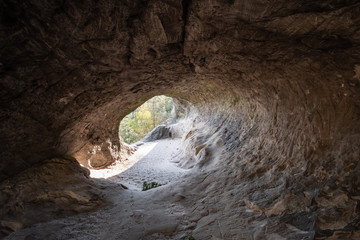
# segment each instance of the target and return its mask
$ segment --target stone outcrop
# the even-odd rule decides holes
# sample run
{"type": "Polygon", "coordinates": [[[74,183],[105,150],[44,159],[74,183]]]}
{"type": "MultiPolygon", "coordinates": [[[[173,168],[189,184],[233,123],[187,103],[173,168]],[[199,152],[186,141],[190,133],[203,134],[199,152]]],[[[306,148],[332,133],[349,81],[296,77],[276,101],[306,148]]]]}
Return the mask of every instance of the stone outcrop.
{"type": "Polygon", "coordinates": [[[159,125],[149,132],[141,141],[146,142],[154,141],[160,139],[169,138],[172,136],[171,131],[171,126],[161,125],[159,125]]]}
{"type": "MultiPolygon", "coordinates": [[[[242,213],[237,217],[248,220],[253,229],[258,229],[258,238],[267,235],[279,239],[294,235],[294,239],[304,237],[350,238],[359,235],[360,153],[360,3],[355,0],[341,1],[327,0],[319,2],[288,0],[267,1],[261,0],[219,1],[91,1],[13,1],[5,0],[0,3],[1,15],[0,36],[0,148],[2,154],[0,164],[0,181],[14,184],[21,175],[25,178],[32,167],[44,164],[55,156],[73,156],[81,163],[101,168],[121,159],[126,148],[117,135],[119,123],[123,117],[152,96],[163,94],[179,99],[188,112],[188,128],[184,139],[187,152],[186,166],[203,169],[202,175],[194,177],[193,191],[204,192],[204,197],[196,211],[206,211],[205,203],[212,207],[211,211],[220,211],[220,206],[229,206],[223,217],[234,217],[232,209],[244,206],[260,215],[255,220],[242,213]]],[[[80,203],[82,198],[91,199],[73,190],[62,191],[58,187],[48,185],[52,192],[40,195],[37,200],[56,199],[60,195],[80,203]]],[[[205,238],[211,234],[222,238],[208,226],[219,224],[210,215],[202,219],[195,231],[205,238]]],[[[1,191],[2,214],[12,208],[1,191]]],[[[22,197],[11,192],[7,195],[20,201],[22,197]]],[[[16,229],[23,224],[12,223],[7,227],[16,229]]],[[[55,209],[64,203],[56,202],[48,209],[55,209]]],[[[235,229],[222,230],[236,237],[235,229]]],[[[70,175],[83,171],[78,166],[70,175]]],[[[66,170],[59,168],[59,175],[66,170]]]]}
{"type": "Polygon", "coordinates": [[[88,180],[89,176],[89,170],[79,166],[75,158],[52,158],[28,169],[8,180],[3,181],[0,185],[0,203],[1,207],[0,212],[1,219],[0,224],[0,237],[35,223],[52,219],[55,217],[61,217],[96,209],[103,203],[99,195],[98,186],[88,180]]]}
{"type": "Polygon", "coordinates": [[[82,165],[88,168],[93,169],[99,169],[107,167],[114,163],[114,162],[124,160],[134,152],[135,148],[127,144],[120,138],[118,141],[121,147],[120,149],[115,144],[115,147],[109,139],[106,142],[94,144],[88,143],[82,146],[77,151],[72,154],[78,161],[82,165]]]}

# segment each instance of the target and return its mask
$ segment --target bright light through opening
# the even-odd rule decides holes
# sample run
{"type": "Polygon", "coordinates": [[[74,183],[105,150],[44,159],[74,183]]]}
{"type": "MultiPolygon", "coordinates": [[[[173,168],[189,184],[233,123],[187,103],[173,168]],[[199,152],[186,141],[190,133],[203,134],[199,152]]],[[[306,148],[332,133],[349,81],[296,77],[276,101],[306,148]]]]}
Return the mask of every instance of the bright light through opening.
{"type": "Polygon", "coordinates": [[[167,125],[171,124],[174,120],[176,115],[175,110],[173,98],[162,95],[151,98],[131,113],[124,117],[120,124],[119,129],[119,134],[125,143],[132,144],[144,138],[154,127],[161,125],[167,125]]]}

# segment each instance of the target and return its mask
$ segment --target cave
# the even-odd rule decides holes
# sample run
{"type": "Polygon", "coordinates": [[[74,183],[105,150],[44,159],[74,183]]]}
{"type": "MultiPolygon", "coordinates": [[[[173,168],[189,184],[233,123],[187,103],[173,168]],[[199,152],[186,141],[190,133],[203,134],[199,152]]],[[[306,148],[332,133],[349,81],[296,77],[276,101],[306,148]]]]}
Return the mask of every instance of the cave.
{"type": "Polygon", "coordinates": [[[81,1],[49,0],[2,0],[0,4],[0,87],[0,149],[0,237],[11,239],[278,239],[360,239],[360,3],[356,0],[326,0],[322,1],[288,0],[234,0],[193,1],[85,0],[81,1]],[[175,184],[152,189],[146,194],[127,189],[106,179],[91,179],[88,163],[90,159],[92,169],[105,169],[117,162],[123,162],[134,154],[134,149],[121,141],[118,135],[120,121],[149,98],[162,94],[177,99],[177,104],[186,116],[177,134],[181,140],[179,165],[190,172],[175,184]],[[144,199],[135,204],[133,199],[140,196],[144,199]]]}
{"type": "Polygon", "coordinates": [[[153,97],[145,102],[144,103],[122,119],[119,126],[119,135],[122,141],[130,145],[142,140],[148,141],[149,140],[155,140],[163,138],[167,138],[171,137],[171,133],[169,125],[172,125],[176,122],[181,118],[181,111],[176,109],[176,106],[173,98],[162,95],[153,97]]]}

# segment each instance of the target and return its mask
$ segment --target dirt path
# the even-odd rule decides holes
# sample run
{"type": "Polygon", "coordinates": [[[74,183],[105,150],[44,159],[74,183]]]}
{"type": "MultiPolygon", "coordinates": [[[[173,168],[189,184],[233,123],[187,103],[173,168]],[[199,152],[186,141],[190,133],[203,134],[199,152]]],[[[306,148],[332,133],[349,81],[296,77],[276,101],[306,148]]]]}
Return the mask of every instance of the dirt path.
{"type": "Polygon", "coordinates": [[[146,143],[138,148],[136,152],[126,161],[108,169],[91,171],[91,176],[95,178],[108,178],[101,181],[104,197],[112,203],[107,207],[97,211],[78,215],[35,225],[29,228],[21,230],[8,236],[6,239],[30,239],[34,240],[41,239],[75,239],[80,240],[105,239],[109,240],[114,239],[183,239],[187,238],[187,227],[192,225],[184,216],[185,209],[175,201],[165,197],[164,193],[171,189],[173,184],[184,176],[188,170],[181,169],[170,161],[175,159],[179,152],[180,139],[170,139],[146,143]],[[143,181],[154,181],[165,185],[146,191],[142,191],[143,181]],[[126,185],[127,191],[120,185],[126,185]]]}

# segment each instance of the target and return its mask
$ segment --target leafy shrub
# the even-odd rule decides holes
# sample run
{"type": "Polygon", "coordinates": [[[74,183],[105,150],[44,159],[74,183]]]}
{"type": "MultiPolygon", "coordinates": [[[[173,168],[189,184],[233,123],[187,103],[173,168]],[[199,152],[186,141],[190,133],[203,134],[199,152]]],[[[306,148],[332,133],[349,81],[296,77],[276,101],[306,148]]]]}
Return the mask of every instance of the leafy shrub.
{"type": "Polygon", "coordinates": [[[147,183],[145,180],[143,183],[143,187],[142,191],[144,191],[154,188],[161,186],[163,185],[156,182],[147,183]]]}

